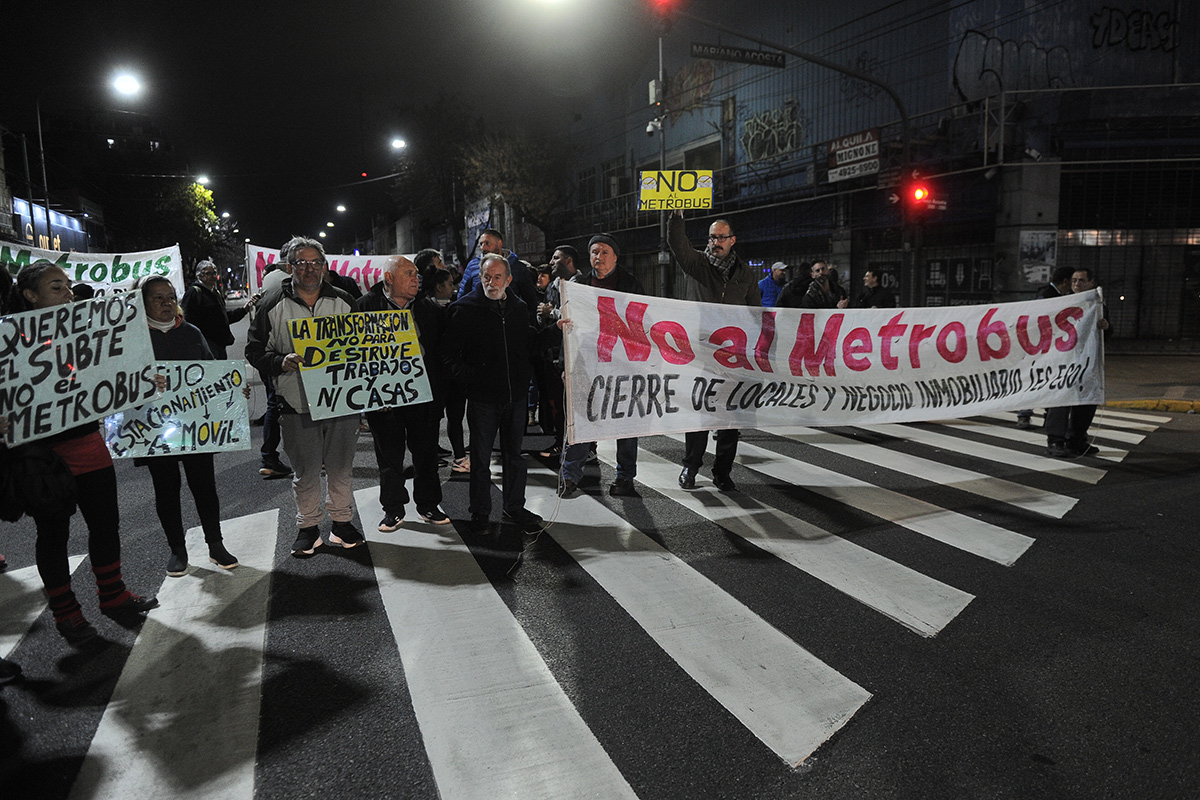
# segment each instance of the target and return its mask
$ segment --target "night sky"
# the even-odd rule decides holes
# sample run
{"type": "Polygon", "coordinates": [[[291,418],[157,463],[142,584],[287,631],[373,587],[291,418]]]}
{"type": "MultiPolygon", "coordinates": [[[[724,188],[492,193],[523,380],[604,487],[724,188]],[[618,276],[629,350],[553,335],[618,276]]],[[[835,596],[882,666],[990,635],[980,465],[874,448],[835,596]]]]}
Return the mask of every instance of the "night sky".
{"type": "Polygon", "coordinates": [[[4,4],[4,75],[0,88],[0,125],[34,135],[34,97],[41,94],[44,116],[91,104],[142,111],[187,158],[191,172],[210,175],[218,211],[231,211],[254,243],[274,244],[294,233],[315,234],[340,201],[350,206],[381,186],[342,186],[390,172],[390,138],[405,135],[393,123],[394,108],[428,104],[442,91],[457,94],[491,129],[514,125],[550,131],[563,127],[575,108],[629,87],[643,65],[656,57],[654,28],[639,0],[375,0],[371,2],[54,2],[37,0],[4,4]],[[148,88],[137,100],[118,100],[104,84],[118,66],[136,70],[148,88]]]}

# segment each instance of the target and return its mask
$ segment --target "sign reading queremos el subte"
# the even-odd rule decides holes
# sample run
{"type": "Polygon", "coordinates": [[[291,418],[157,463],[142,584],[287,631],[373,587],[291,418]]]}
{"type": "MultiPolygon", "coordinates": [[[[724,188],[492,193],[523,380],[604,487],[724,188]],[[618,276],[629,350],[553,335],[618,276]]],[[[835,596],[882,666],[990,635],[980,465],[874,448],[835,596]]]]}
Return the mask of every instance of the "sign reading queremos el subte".
{"type": "Polygon", "coordinates": [[[655,170],[641,172],[639,203],[639,211],[667,211],[693,209],[711,209],[714,183],[711,170],[686,170],[666,171],[655,170]]]}

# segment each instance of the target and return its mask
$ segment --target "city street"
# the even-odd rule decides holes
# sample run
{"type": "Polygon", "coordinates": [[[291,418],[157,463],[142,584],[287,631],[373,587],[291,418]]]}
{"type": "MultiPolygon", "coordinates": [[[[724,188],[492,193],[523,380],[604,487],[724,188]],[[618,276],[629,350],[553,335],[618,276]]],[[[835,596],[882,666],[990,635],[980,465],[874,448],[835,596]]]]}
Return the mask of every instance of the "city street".
{"type": "MultiPolygon", "coordinates": [[[[10,564],[0,576],[0,651],[23,665],[26,680],[0,689],[0,778],[7,798],[578,797],[1189,797],[1200,789],[1196,753],[1197,556],[1189,498],[1195,492],[1200,423],[1193,414],[1102,408],[1092,429],[1100,456],[1078,460],[1048,459],[1040,429],[1017,430],[1012,414],[912,425],[744,432],[732,494],[716,492],[705,469],[693,493],[676,486],[682,440],[661,436],[641,441],[637,498],[609,498],[614,446],[603,442],[578,497],[558,501],[552,463],[535,455],[548,438],[530,435],[529,506],[555,524],[535,538],[497,521],[488,535],[467,532],[467,481],[443,468],[449,527],[426,524],[411,509],[399,532],[375,533],[380,513],[369,433],[360,437],[355,467],[356,501],[369,545],[351,550],[325,546],[303,561],[288,554],[295,530],[289,482],[257,476],[257,447],[216,459],[226,543],[243,565],[227,574],[206,563],[199,530],[190,531],[192,567],[183,579],[163,576],[167,553],[146,474],[120,462],[124,572],[129,586],[163,601],[141,626],[127,629],[97,614],[82,528],[72,535],[76,591],[106,642],[75,651],[55,633],[34,566],[30,520],[3,527],[0,545],[10,564]]],[[[255,386],[251,416],[262,410],[261,386],[255,386]]]]}

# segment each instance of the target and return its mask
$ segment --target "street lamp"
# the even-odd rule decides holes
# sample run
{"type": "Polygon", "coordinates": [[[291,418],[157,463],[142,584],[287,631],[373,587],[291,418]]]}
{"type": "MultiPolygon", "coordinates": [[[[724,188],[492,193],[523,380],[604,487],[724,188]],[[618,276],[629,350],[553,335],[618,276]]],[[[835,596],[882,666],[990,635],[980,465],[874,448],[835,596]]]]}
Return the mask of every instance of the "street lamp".
{"type": "MultiPolygon", "coordinates": [[[[43,128],[40,107],[43,92],[39,92],[35,98],[35,109],[38,139],[38,146],[40,166],[42,175],[44,208],[46,217],[47,249],[53,245],[48,185],[43,138],[43,128]]],[[[125,96],[133,96],[140,93],[142,86],[138,78],[131,73],[123,72],[114,76],[111,85],[114,90],[125,96]]],[[[36,242],[37,238],[36,219],[32,212],[33,204],[31,196],[30,201],[34,237],[36,242]]]]}
{"type": "Polygon", "coordinates": [[[406,146],[406,142],[404,139],[396,137],[391,141],[391,145],[394,150],[403,150],[406,146]]]}
{"type": "Polygon", "coordinates": [[[195,182],[201,185],[208,185],[210,182],[210,178],[206,175],[200,175],[196,177],[195,182]]]}

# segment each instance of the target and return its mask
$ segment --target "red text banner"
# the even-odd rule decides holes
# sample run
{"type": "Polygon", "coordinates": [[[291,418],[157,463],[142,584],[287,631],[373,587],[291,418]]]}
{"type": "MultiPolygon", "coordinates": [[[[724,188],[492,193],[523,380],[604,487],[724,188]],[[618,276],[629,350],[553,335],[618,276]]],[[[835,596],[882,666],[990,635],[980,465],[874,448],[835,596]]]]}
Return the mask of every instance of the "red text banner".
{"type": "Polygon", "coordinates": [[[564,286],[564,347],[567,376],[568,441],[572,442],[710,429],[850,425],[933,420],[1028,408],[1104,403],[1100,290],[1031,302],[936,308],[833,310],[777,309],[687,302],[606,291],[578,284],[564,286]]]}

